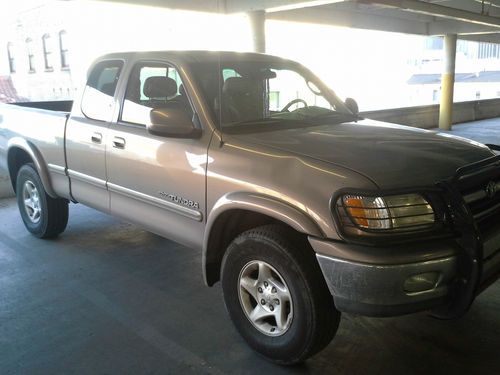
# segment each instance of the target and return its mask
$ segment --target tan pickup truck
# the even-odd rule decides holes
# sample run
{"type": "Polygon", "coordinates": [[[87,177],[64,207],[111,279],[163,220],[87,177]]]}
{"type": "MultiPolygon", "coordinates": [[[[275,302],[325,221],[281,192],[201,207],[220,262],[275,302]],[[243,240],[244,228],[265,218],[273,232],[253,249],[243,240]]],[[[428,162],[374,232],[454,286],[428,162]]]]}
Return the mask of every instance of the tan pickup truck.
{"type": "Polygon", "coordinates": [[[373,316],[392,316],[426,310],[443,319],[464,315],[477,294],[497,279],[500,272],[500,157],[495,155],[498,146],[488,146],[444,134],[361,119],[352,98],[343,102],[311,72],[298,63],[266,55],[193,51],[179,52],[120,53],[103,56],[93,64],[79,98],[71,103],[31,104],[37,108],[15,105],[0,106],[0,166],[8,169],[26,229],[40,238],[55,237],[64,231],[68,217],[68,202],[81,203],[139,225],[151,231],[200,250],[207,286],[221,280],[227,309],[235,325],[250,346],[269,359],[282,364],[299,363],[325,347],[336,333],[341,311],[373,316]]]}

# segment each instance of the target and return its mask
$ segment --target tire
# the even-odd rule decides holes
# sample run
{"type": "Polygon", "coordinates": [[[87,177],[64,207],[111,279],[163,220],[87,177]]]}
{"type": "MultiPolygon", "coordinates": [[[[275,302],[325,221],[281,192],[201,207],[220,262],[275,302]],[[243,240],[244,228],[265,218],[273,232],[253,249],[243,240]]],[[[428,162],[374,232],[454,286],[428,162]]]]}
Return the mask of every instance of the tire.
{"type": "Polygon", "coordinates": [[[16,192],[18,207],[26,229],[38,238],[55,238],[65,230],[68,220],[68,201],[64,199],[50,197],[45,191],[39,175],[32,164],[26,164],[20,168],[17,176],[16,187],[16,192]]]}
{"type": "Polygon", "coordinates": [[[290,365],[302,362],[327,346],[336,333],[340,319],[340,312],[335,308],[333,300],[313,252],[308,249],[307,239],[286,227],[278,225],[267,225],[244,232],[230,244],[223,258],[221,280],[226,307],[233,322],[240,334],[254,350],[269,360],[282,365],[290,365]],[[265,317],[251,321],[254,313],[265,317]]]}

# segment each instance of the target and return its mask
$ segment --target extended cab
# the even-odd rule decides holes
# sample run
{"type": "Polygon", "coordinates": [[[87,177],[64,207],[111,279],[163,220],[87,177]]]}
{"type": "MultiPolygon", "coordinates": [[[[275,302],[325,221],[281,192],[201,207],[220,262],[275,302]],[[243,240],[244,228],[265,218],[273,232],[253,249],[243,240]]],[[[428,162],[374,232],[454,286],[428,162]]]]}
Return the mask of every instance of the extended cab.
{"type": "Polygon", "coordinates": [[[239,332],[256,351],[283,365],[302,361],[325,347],[336,333],[341,311],[374,316],[391,316],[426,310],[441,318],[462,316],[479,293],[498,278],[500,271],[500,160],[491,147],[445,134],[361,119],[353,100],[342,101],[311,72],[298,63],[266,55],[192,51],[109,54],[97,60],[90,68],[86,84],[69,112],[5,105],[0,108],[0,164],[9,171],[25,228],[42,239],[62,234],[68,220],[68,202],[78,202],[116,216],[201,251],[205,280],[209,286],[221,280],[227,309],[239,332]]]}

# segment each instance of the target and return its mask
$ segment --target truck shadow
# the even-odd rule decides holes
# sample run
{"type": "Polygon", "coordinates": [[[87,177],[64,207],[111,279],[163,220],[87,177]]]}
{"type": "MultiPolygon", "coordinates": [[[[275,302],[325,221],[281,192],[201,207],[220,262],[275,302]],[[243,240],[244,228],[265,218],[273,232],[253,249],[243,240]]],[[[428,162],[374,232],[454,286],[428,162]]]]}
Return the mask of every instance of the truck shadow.
{"type": "MultiPolygon", "coordinates": [[[[171,339],[205,359],[211,365],[228,374],[253,374],[257,373],[288,374],[440,374],[444,371],[455,374],[467,373],[498,374],[500,359],[498,352],[500,344],[500,281],[498,281],[477,298],[470,311],[461,319],[450,321],[437,320],[423,313],[394,318],[371,318],[344,314],[336,336],[327,348],[301,366],[281,367],[268,362],[257,355],[246,345],[233,327],[224,309],[220,286],[208,290],[202,283],[200,253],[128,224],[80,206],[72,207],[67,231],[57,240],[46,243],[25,234],[19,239],[29,244],[47,244],[29,256],[38,256],[45,251],[52,258],[62,257],[73,263],[72,267],[81,267],[86,270],[80,282],[84,285],[94,285],[95,280],[106,280],[98,289],[116,304],[115,308],[133,317],[142,315],[144,311],[151,311],[147,323],[160,334],[171,339]],[[121,289],[123,284],[127,285],[126,293],[121,289]],[[142,300],[146,302],[133,304],[142,300]]],[[[9,227],[9,232],[23,230],[20,223],[9,227]]]]}

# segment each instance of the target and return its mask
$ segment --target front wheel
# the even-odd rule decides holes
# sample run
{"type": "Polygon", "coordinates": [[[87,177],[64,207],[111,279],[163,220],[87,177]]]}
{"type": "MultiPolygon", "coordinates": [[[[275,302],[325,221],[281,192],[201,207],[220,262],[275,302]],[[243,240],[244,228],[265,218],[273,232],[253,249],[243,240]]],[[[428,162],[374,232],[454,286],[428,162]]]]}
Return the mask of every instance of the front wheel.
{"type": "Polygon", "coordinates": [[[307,240],[285,227],[277,225],[268,225],[244,232],[231,243],[224,257],[222,267],[222,285],[226,307],[237,329],[251,347],[266,358],[281,364],[295,364],[303,361],[323,349],[335,335],[341,315],[336,309],[313,253],[307,247],[307,240]]]}
{"type": "Polygon", "coordinates": [[[23,221],[27,230],[37,237],[42,238],[53,238],[57,236],[65,230],[68,220],[68,203],[65,199],[54,198],[50,197],[45,191],[43,185],[39,176],[33,165],[27,164],[20,168],[17,178],[16,185],[16,193],[19,210],[23,221]]]}

